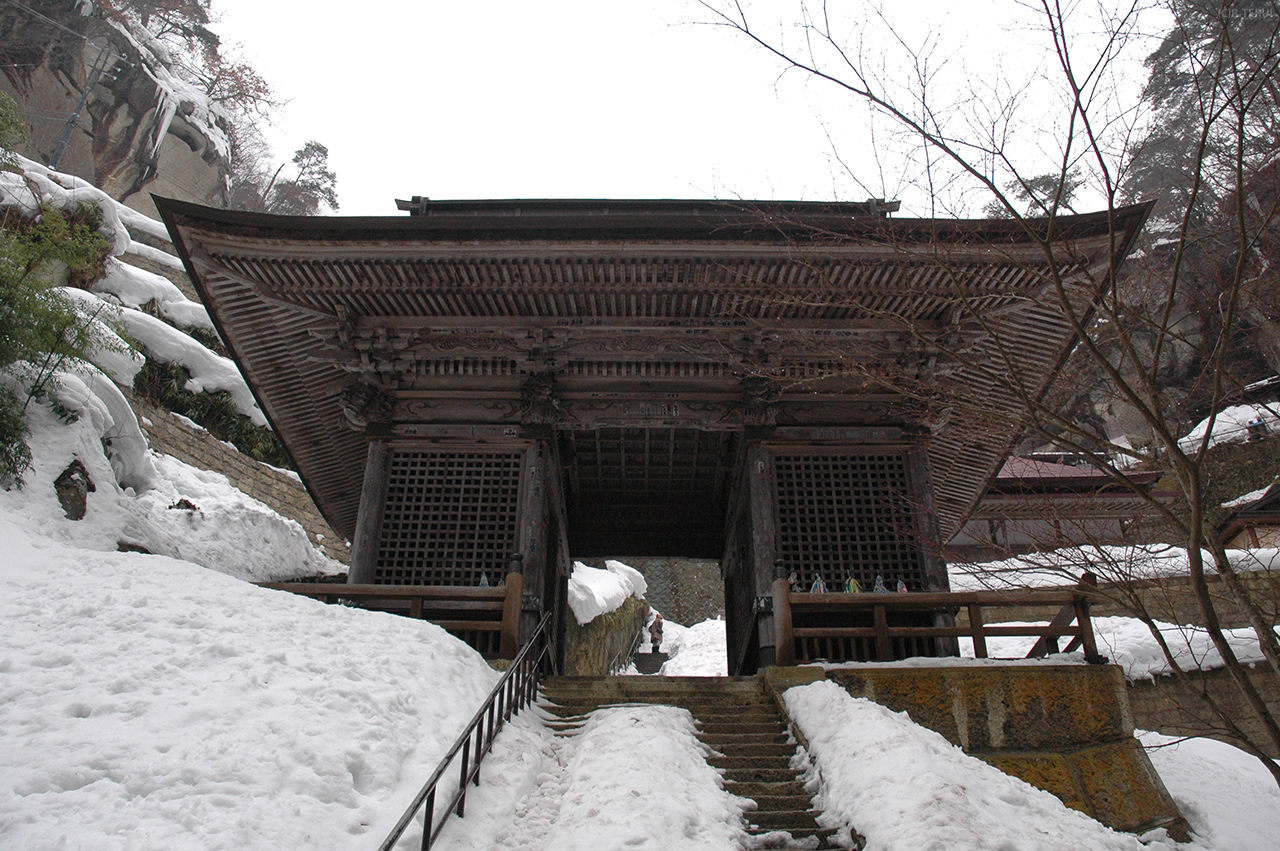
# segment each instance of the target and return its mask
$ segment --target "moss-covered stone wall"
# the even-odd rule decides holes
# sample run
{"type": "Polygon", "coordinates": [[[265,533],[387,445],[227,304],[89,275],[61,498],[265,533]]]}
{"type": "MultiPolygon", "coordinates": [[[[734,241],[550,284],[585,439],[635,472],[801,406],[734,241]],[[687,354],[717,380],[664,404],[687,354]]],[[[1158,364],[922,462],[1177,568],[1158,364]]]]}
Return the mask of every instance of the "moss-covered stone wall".
{"type": "Polygon", "coordinates": [[[603,676],[608,674],[610,666],[620,659],[624,662],[635,638],[646,622],[649,610],[648,602],[630,596],[617,610],[597,617],[585,625],[579,625],[571,614],[566,618],[564,668],[564,676],[603,676]]]}
{"type": "MultiPolygon", "coordinates": [[[[1067,804],[1116,829],[1139,833],[1165,826],[1176,836],[1185,836],[1185,823],[1133,732],[1124,679],[1117,667],[1033,664],[915,668],[872,665],[828,671],[824,674],[851,694],[908,714],[913,721],[938,732],[964,751],[1059,797],[1067,804]]],[[[769,669],[765,676],[775,693],[825,676],[819,667],[769,669]]]]}

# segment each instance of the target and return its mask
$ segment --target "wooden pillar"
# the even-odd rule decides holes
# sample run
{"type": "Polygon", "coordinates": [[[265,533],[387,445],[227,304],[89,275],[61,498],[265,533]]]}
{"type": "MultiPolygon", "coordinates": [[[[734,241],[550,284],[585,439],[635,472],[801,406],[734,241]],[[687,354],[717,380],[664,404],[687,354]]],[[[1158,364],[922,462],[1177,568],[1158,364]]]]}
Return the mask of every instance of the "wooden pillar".
{"type": "Polygon", "coordinates": [[[522,467],[518,504],[519,521],[517,545],[524,582],[524,595],[526,602],[521,620],[521,645],[528,640],[544,612],[554,605],[555,584],[554,566],[550,565],[547,550],[548,539],[547,524],[547,472],[549,460],[549,450],[544,441],[535,441],[526,451],[522,467]]]}
{"type": "MultiPolygon", "coordinates": [[[[766,448],[756,446],[747,453],[747,479],[749,490],[750,563],[739,580],[751,583],[751,594],[757,598],[772,594],[777,546],[774,473],[771,453],[766,448]]],[[[772,611],[761,610],[756,623],[760,668],[777,665],[777,658],[774,615],[772,611]]]]}
{"type": "Polygon", "coordinates": [[[372,584],[377,561],[381,527],[385,505],[392,455],[392,449],[386,440],[371,440],[369,444],[355,534],[352,541],[352,550],[348,578],[348,584],[372,584]]]}
{"type": "Polygon", "coordinates": [[[782,666],[795,665],[795,651],[790,596],[790,582],[785,578],[776,578],[773,583],[772,595],[776,645],[775,664],[782,666]]]}

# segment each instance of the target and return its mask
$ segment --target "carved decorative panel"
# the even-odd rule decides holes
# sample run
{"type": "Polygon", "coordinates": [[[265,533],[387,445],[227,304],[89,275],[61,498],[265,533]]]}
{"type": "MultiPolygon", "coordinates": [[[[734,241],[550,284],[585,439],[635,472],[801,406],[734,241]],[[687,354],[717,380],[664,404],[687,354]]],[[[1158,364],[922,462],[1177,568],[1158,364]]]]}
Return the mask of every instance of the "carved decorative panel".
{"type": "Polygon", "coordinates": [[[507,572],[508,558],[517,546],[519,484],[523,451],[403,451],[393,454],[374,582],[382,584],[477,586],[483,574],[494,585],[507,572]]]}

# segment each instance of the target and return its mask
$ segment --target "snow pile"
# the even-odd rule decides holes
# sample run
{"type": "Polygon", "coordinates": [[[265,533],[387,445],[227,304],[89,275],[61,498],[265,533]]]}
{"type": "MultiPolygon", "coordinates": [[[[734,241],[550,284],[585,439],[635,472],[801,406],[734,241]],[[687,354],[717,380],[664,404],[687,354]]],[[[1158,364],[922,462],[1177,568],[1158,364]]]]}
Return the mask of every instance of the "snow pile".
{"type": "Polygon", "coordinates": [[[723,620],[715,619],[702,622],[686,629],[681,628],[668,638],[666,632],[672,625],[664,625],[664,636],[663,649],[671,655],[660,671],[663,676],[728,676],[726,640],[726,625],[723,620]]]}
{"type": "Polygon", "coordinates": [[[170,457],[151,453],[122,396],[110,409],[101,401],[106,390],[118,390],[101,375],[92,386],[66,375],[58,397],[81,417],[69,426],[59,421],[45,404],[28,406],[32,463],[23,489],[0,493],[0,512],[25,525],[33,539],[51,538],[63,545],[101,552],[115,552],[121,543],[145,548],[152,553],[179,558],[244,579],[263,581],[336,572],[342,568],[313,547],[302,527],[231,486],[223,475],[194,468],[170,457]],[[51,483],[76,458],[85,466],[97,490],[88,494],[86,518],[76,523],[65,519],[51,483]],[[114,416],[127,416],[130,428],[113,427],[114,416]],[[114,451],[110,463],[103,453],[104,438],[114,451]],[[71,401],[73,392],[81,401],[78,408],[71,401]],[[141,493],[143,478],[149,488],[141,493]]]}
{"type": "MultiPolygon", "coordinates": [[[[1074,585],[1085,571],[1094,571],[1100,582],[1115,581],[1148,580],[1188,575],[1188,554],[1185,548],[1160,544],[1145,546],[1092,546],[1070,547],[1042,553],[1031,553],[999,561],[972,564],[956,563],[949,564],[949,579],[952,591],[1062,586],[1074,585]]],[[[1241,572],[1280,569],[1280,548],[1260,548],[1247,550],[1228,549],[1226,553],[1234,569],[1241,572]]],[[[1206,572],[1214,573],[1212,554],[1204,550],[1203,556],[1206,572]]]]}
{"type": "Polygon", "coordinates": [[[1151,732],[1138,731],[1138,736],[1171,795],[1198,838],[1215,848],[1233,851],[1263,851],[1274,848],[1280,833],[1280,787],[1258,760],[1236,747],[1210,739],[1175,739],[1151,732]]]}
{"type": "Polygon", "coordinates": [[[331,607],[283,592],[264,591],[224,575],[165,557],[91,551],[37,539],[22,525],[0,516],[0,531],[7,543],[0,608],[6,635],[0,662],[0,830],[10,848],[183,849],[367,848],[387,830],[498,677],[475,652],[429,623],[342,607],[331,607]]]}
{"type": "Polygon", "coordinates": [[[789,712],[810,743],[811,772],[820,777],[819,824],[848,831],[851,827],[867,837],[867,851],[914,851],[925,848],[962,848],[977,851],[1022,848],[1106,851],[1173,850],[1175,843],[1154,839],[1146,845],[1135,836],[1114,832],[1080,812],[1067,808],[1059,799],[966,754],[937,733],[912,723],[906,716],[862,699],[855,699],[834,683],[824,681],[790,689],[783,695],[789,712]]]}
{"type": "Polygon", "coordinates": [[[576,561],[568,583],[568,601],[578,623],[583,626],[601,615],[617,610],[631,595],[643,600],[647,585],[642,575],[633,568],[618,561],[607,561],[605,569],[592,568],[576,561]]]}
{"type": "Polygon", "coordinates": [[[1276,433],[1280,423],[1280,414],[1271,406],[1259,404],[1228,406],[1213,418],[1207,418],[1199,423],[1185,436],[1178,441],[1179,448],[1185,453],[1195,453],[1208,434],[1207,449],[1222,443],[1245,443],[1249,437],[1249,425],[1262,424],[1269,433],[1276,433]]]}
{"type": "MultiPolygon", "coordinates": [[[[66,410],[81,419],[108,454],[111,473],[119,487],[138,493],[153,487],[157,474],[146,439],[131,407],[115,383],[91,366],[76,373],[65,371],[58,373],[51,393],[66,410]]],[[[82,437],[83,451],[77,451],[77,455],[88,456],[96,460],[100,453],[82,437]]]]}
{"type": "MultiPolygon", "coordinates": [[[[105,276],[94,284],[94,292],[113,295],[126,307],[138,308],[150,301],[155,301],[160,315],[181,327],[192,327],[213,331],[214,327],[204,307],[188,299],[174,283],[162,276],[119,261],[110,257],[106,265],[107,271],[105,276]]],[[[164,252],[154,252],[169,258],[164,252]]]]}
{"type": "MultiPolygon", "coordinates": [[[[697,741],[694,720],[687,710],[662,706],[629,706],[596,710],[576,737],[561,738],[552,746],[559,750],[558,761],[500,837],[501,847],[526,851],[594,851],[602,848],[627,849],[733,851],[744,836],[742,814],[746,801],[724,791],[719,774],[705,762],[706,748],[697,741]]],[[[475,848],[492,847],[476,841],[460,842],[457,834],[476,834],[481,826],[471,827],[467,818],[450,826],[447,847],[475,848]]]]}

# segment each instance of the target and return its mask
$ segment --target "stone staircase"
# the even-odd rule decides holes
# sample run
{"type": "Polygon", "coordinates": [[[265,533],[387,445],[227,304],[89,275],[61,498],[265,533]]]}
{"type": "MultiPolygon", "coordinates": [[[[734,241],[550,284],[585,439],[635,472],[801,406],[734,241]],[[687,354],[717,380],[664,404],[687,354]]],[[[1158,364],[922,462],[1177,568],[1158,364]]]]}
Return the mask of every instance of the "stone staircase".
{"type": "Polygon", "coordinates": [[[701,740],[720,755],[707,759],[712,766],[722,770],[727,791],[756,801],[757,809],[748,813],[750,841],[746,848],[842,848],[830,842],[835,831],[819,827],[813,818],[812,801],[789,764],[797,746],[789,740],[787,722],[760,677],[631,677],[552,677],[543,682],[544,709],[561,721],[551,721],[551,726],[566,729],[576,726],[582,716],[601,706],[632,703],[671,705],[687,709],[699,723],[701,740]]]}
{"type": "Polygon", "coordinates": [[[649,675],[657,674],[668,658],[668,654],[661,652],[652,652],[648,653],[636,652],[632,658],[637,670],[640,674],[649,675]]]}

